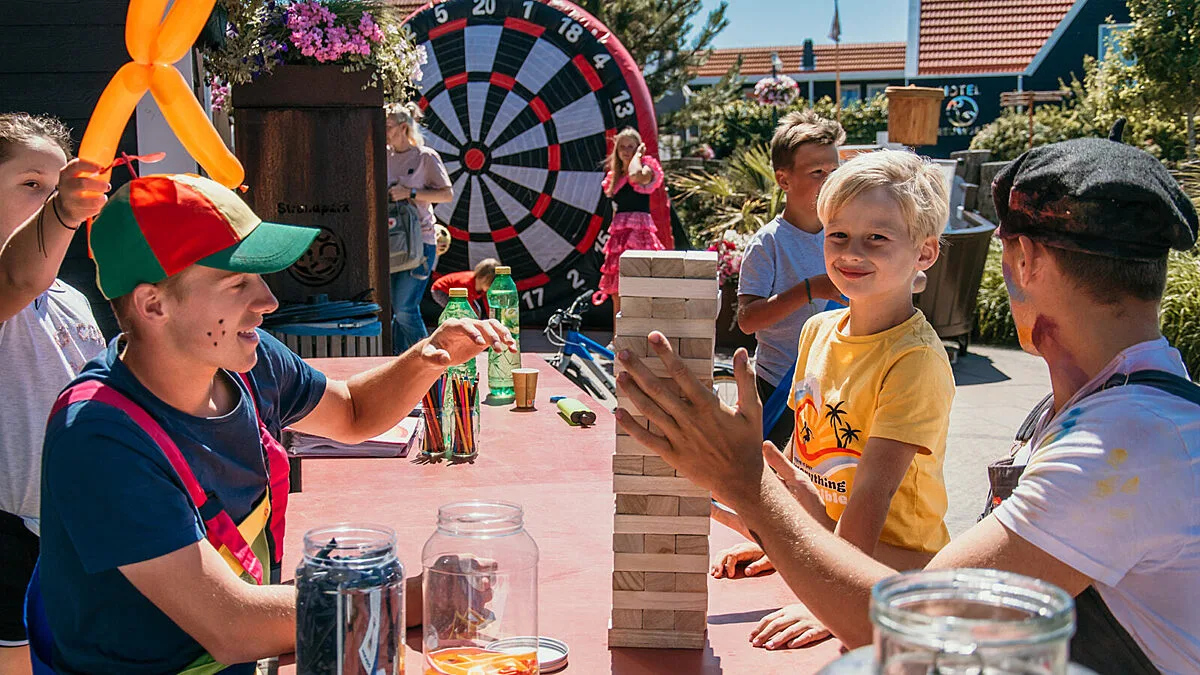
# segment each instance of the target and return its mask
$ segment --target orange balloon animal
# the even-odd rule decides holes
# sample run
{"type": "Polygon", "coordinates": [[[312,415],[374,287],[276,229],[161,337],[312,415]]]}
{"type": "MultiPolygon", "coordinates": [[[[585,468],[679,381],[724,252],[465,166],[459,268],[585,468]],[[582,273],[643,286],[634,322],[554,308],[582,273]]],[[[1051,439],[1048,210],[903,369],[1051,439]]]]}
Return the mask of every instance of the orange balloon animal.
{"type": "MultiPolygon", "coordinates": [[[[163,112],[164,117],[185,148],[216,182],[230,188],[238,187],[244,179],[244,168],[222,141],[183,77],[172,65],[183,57],[195,41],[213,9],[216,0],[176,0],[164,19],[163,14],[168,0],[130,0],[126,23],[126,45],[132,61],[119,69],[105,89],[96,105],[80,146],[79,157],[107,167],[113,162],[121,134],[141,98],[149,90],[163,112]]],[[[108,180],[111,170],[102,175],[108,180]]]]}

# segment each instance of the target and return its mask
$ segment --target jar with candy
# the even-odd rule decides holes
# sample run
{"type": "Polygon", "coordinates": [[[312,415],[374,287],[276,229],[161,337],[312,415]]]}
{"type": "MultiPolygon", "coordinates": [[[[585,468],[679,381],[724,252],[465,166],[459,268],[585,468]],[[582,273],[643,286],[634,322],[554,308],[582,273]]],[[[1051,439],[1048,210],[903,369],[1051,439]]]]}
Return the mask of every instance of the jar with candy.
{"type": "Polygon", "coordinates": [[[524,529],[523,508],[515,504],[487,501],[465,501],[444,505],[439,509],[437,529],[423,549],[424,643],[425,675],[445,675],[449,673],[469,673],[473,675],[536,675],[539,671],[537,653],[537,572],[539,553],[536,543],[524,529]]]}

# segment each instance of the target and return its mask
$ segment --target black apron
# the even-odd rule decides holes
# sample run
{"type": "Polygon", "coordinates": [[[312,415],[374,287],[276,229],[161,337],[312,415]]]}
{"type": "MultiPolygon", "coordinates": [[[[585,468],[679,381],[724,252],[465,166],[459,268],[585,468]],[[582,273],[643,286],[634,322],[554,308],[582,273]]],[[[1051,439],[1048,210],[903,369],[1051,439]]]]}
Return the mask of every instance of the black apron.
{"type": "MultiPolygon", "coordinates": [[[[1115,618],[1094,586],[1089,586],[1075,598],[1076,612],[1076,631],[1070,642],[1070,657],[1072,661],[1089,668],[1102,675],[1158,675],[1158,671],[1128,632],[1115,618]]],[[[1011,456],[996,462],[988,467],[990,490],[981,520],[1012,494],[1025,467],[1014,465],[1016,451],[1031,439],[1040,421],[1052,409],[1053,395],[1048,395],[1034,409],[1021,426],[1016,436],[1011,456]]],[[[1150,386],[1200,405],[1200,387],[1186,379],[1167,372],[1146,370],[1127,374],[1115,374],[1098,391],[1130,384],[1150,386]]]]}

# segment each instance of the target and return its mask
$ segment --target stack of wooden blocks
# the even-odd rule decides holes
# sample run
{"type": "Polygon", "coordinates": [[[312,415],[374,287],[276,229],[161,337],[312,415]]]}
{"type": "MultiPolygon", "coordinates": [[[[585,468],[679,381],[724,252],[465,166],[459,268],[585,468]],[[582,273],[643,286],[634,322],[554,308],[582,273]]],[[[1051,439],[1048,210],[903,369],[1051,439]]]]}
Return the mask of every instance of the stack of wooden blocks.
{"type": "MultiPolygon", "coordinates": [[[[613,607],[609,637],[610,647],[703,648],[705,644],[710,497],[709,493],[680,476],[655,453],[618,429],[613,465],[616,508],[614,531],[613,607]]],[[[682,251],[628,251],[620,260],[620,311],[615,331],[614,348],[634,352],[660,379],[666,376],[665,367],[647,341],[647,334],[656,330],[664,334],[687,366],[708,388],[712,386],[715,327],[718,309],[717,261],[715,252],[682,251]]],[[[638,409],[618,393],[619,406],[636,415],[638,409]]],[[[668,378],[663,384],[676,395],[681,395],[678,386],[668,378]]],[[[654,428],[643,416],[634,418],[650,429],[654,428]]]]}

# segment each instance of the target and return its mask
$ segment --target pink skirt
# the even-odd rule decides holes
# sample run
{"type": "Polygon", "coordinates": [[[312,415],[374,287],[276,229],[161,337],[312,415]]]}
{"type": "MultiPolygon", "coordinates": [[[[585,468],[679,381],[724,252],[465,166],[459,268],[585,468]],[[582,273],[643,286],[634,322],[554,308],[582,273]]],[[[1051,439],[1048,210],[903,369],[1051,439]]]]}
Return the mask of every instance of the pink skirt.
{"type": "Polygon", "coordinates": [[[601,269],[602,274],[599,285],[599,290],[593,297],[594,304],[601,304],[610,295],[619,295],[619,258],[625,250],[644,250],[659,251],[665,248],[657,236],[657,230],[651,214],[647,212],[628,212],[614,214],[609,231],[609,237],[604,248],[605,260],[601,269]]]}

